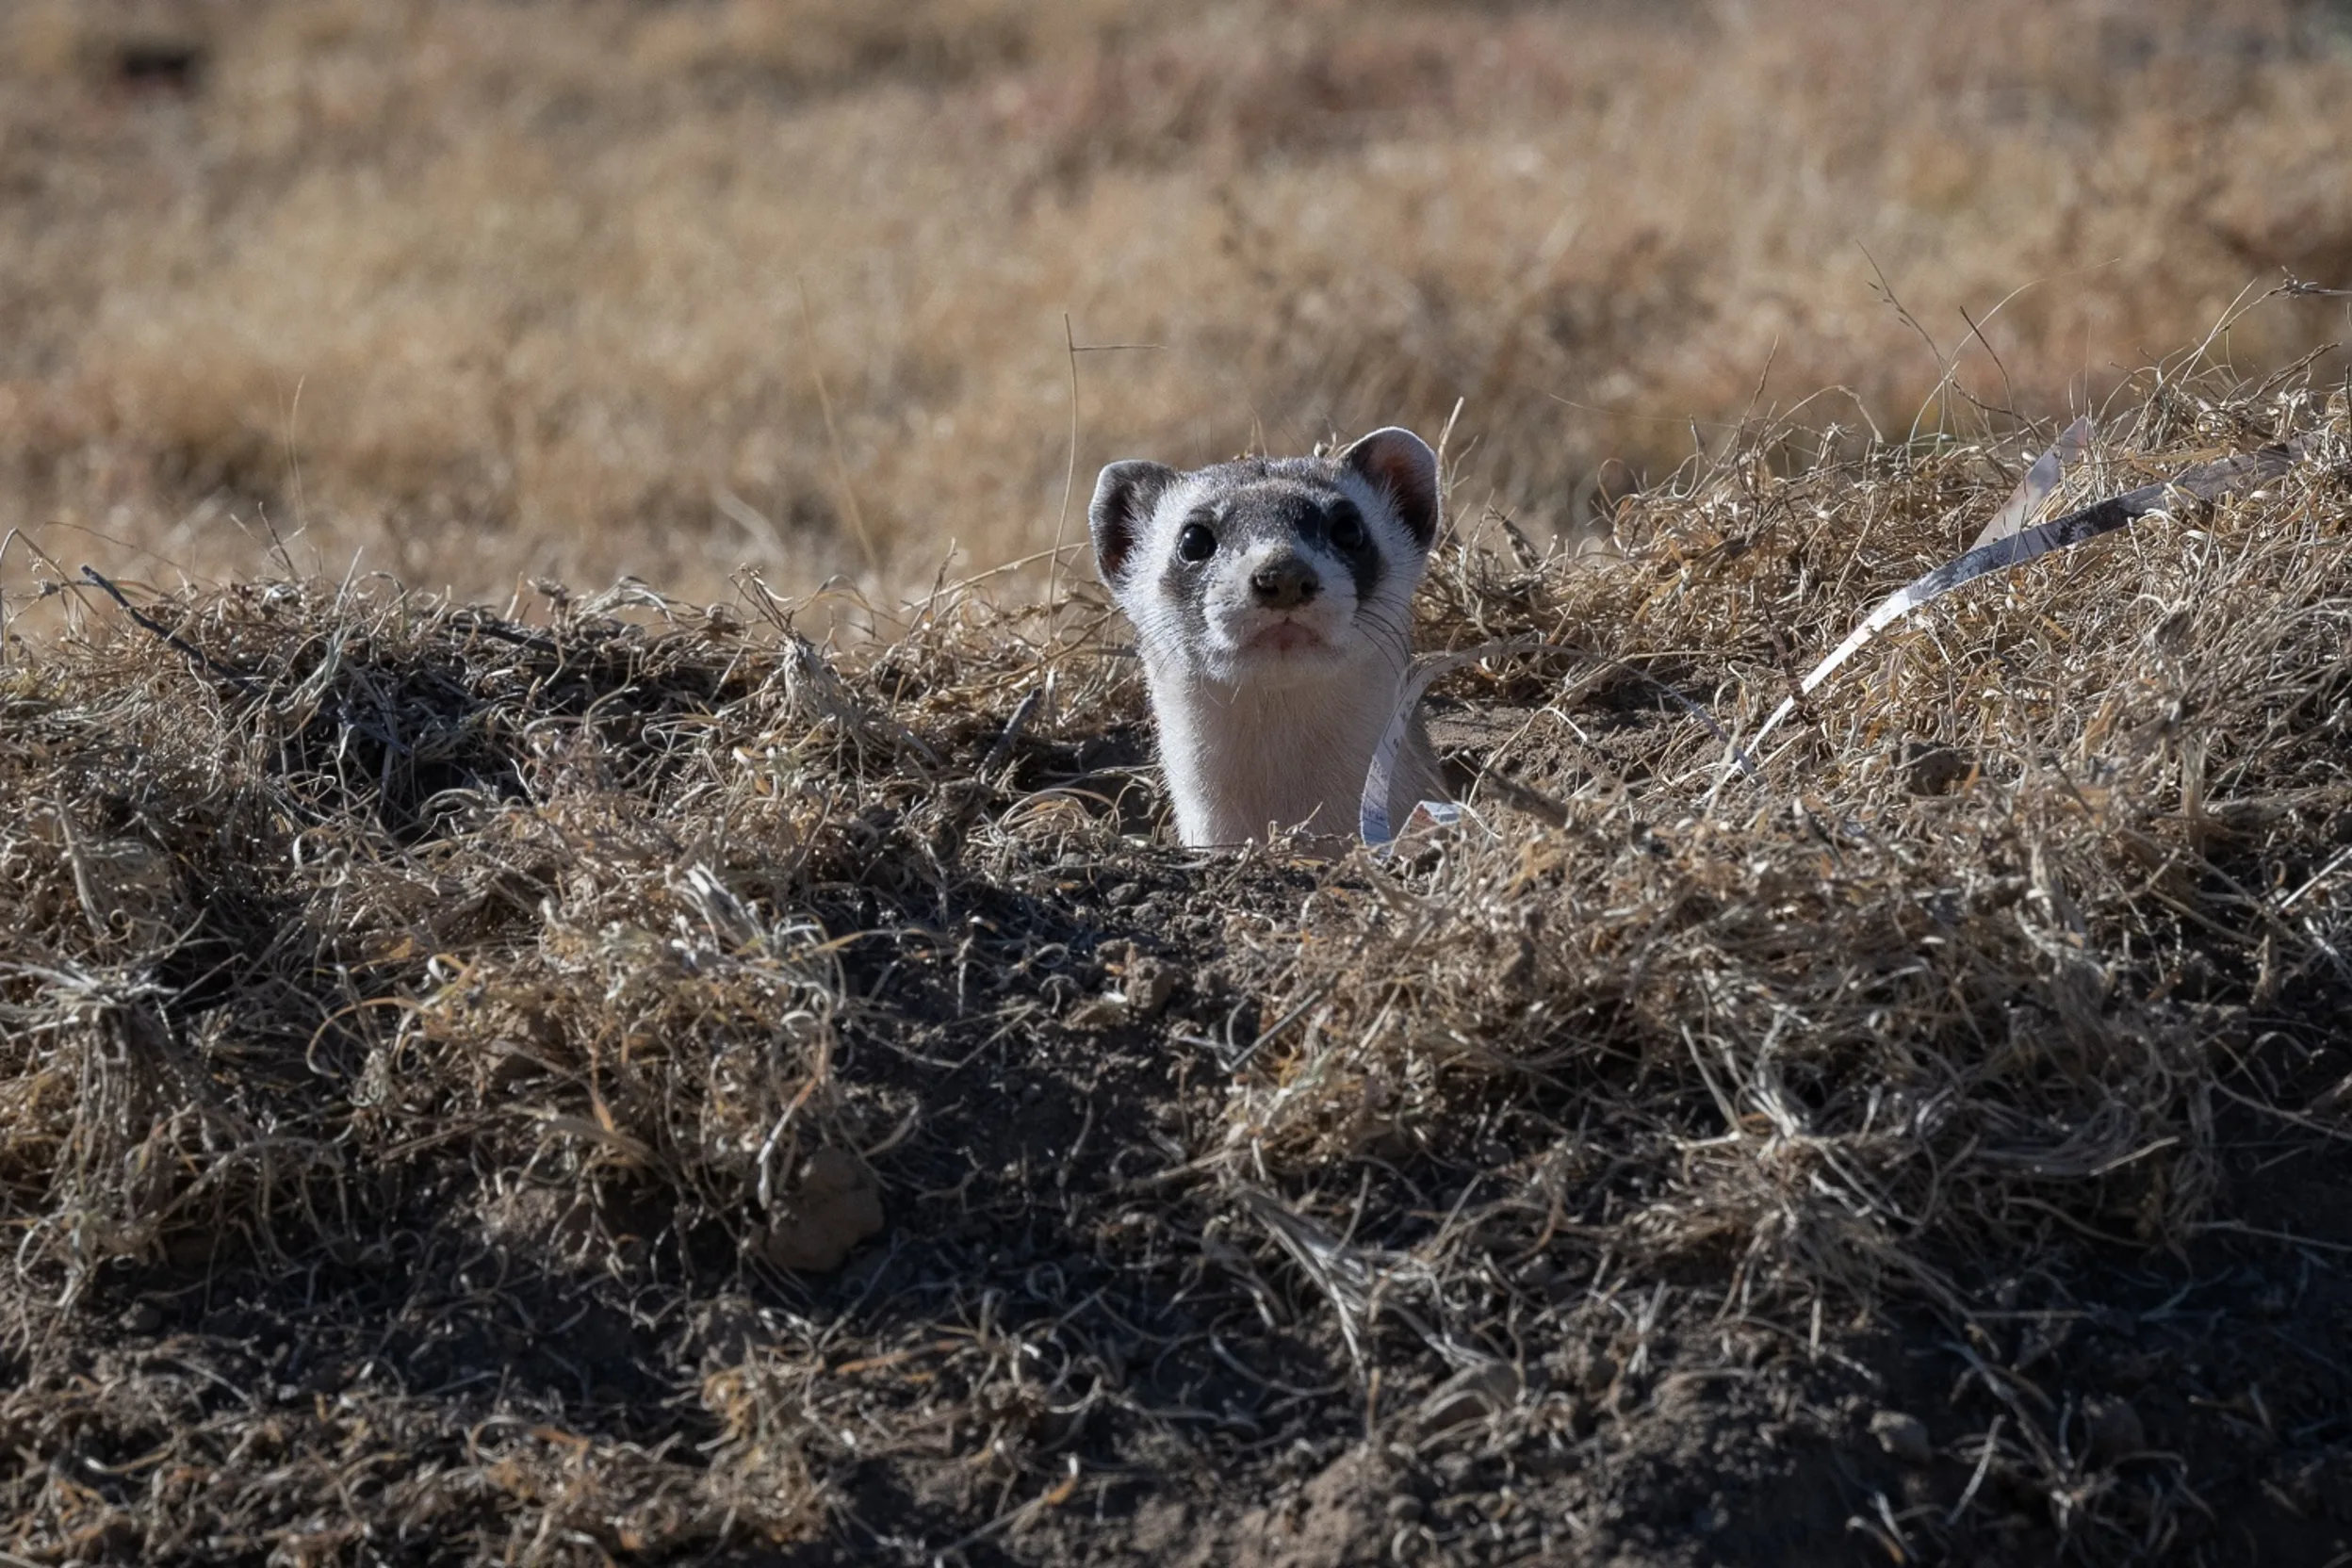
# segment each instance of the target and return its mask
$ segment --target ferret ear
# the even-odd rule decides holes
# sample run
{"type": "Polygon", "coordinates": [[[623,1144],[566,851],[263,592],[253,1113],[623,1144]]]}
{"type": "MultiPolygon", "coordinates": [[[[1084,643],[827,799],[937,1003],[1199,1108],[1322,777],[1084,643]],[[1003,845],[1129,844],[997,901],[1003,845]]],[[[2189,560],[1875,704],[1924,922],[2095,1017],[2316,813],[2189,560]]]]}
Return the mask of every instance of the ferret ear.
{"type": "Polygon", "coordinates": [[[1107,465],[1101,472],[1089,510],[1089,527],[1099,575],[1115,589],[1123,581],[1134,547],[1142,536],[1160,496],[1180,477],[1178,471],[1165,465],[1146,460],[1123,460],[1107,465]]]}
{"type": "Polygon", "coordinates": [[[1362,437],[1339,455],[1337,463],[1384,491],[1421,549],[1426,552],[1433,543],[1439,518],[1437,463],[1434,453],[1418,436],[1402,428],[1387,427],[1362,437]]]}

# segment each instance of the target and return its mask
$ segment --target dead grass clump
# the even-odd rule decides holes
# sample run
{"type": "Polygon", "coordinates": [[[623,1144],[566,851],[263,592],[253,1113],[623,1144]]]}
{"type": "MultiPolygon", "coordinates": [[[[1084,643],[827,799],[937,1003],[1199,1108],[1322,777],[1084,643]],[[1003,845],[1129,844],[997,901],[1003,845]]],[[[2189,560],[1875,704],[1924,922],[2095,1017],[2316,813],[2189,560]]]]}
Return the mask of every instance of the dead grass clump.
{"type": "MultiPolygon", "coordinates": [[[[710,1331],[734,1348],[703,1377],[689,1348],[657,1388],[624,1353],[579,1348],[581,1319],[710,1316],[688,1281],[830,1272],[887,1217],[872,1162],[908,1135],[926,1107],[902,1085],[843,1089],[844,1027],[866,1007],[840,958],[863,929],[934,954],[972,859],[1040,865],[1102,834],[1077,793],[998,823],[987,784],[1014,760],[997,695],[1040,667],[1010,618],[948,596],[857,676],[791,629],[791,610],[747,585],[750,613],[691,610],[633,590],[581,604],[556,593],[534,626],[375,587],[277,582],[155,603],[122,622],[74,613],[60,641],[10,650],[5,789],[25,807],[0,841],[6,908],[0,1200],[18,1236],[8,1342],[32,1354],[50,1314],[119,1313],[120,1282],[341,1275],[345,1317],[256,1328],[283,1307],[263,1288],[261,1316],[203,1317],[213,1339],[279,1332],[295,1371],[343,1339],[334,1387],[365,1416],[268,1416],[271,1373],[213,1362],[215,1378],[264,1377],[260,1404],[221,1417],[200,1386],[148,1389],[136,1411],[49,1378],[29,1382],[10,1428],[34,1448],[127,1444],[185,1482],[158,1494],[49,1494],[19,1476],[14,1546],[165,1559],[199,1541],[258,1541],[332,1558],[347,1536],[300,1524],[395,1448],[421,1470],[370,1496],[368,1518],[474,1552],[564,1531],[621,1551],[814,1528],[827,1508],[794,1436],[807,1426],[752,1396],[744,1329],[710,1331]],[[572,1403],[631,1413],[585,1436],[567,1429],[566,1396],[505,1392],[490,1405],[419,1396],[420,1366],[475,1385],[482,1361],[537,1345],[572,1403]],[[690,1466],[640,1429],[667,1400],[684,1399],[710,1456],[690,1466]],[[257,1496],[240,1466],[295,1457],[257,1496]],[[523,1337],[485,1324],[468,1301],[516,1314],[523,1337]],[[596,1280],[625,1282],[626,1311],[597,1299],[596,1280]]],[[[1016,727],[1027,746],[1062,743],[1069,719],[1030,703],[1016,727]]],[[[1042,691],[1088,700],[1102,685],[1095,661],[1042,691]]],[[[117,613],[94,577],[68,590],[117,613]]]]}
{"type": "MultiPolygon", "coordinates": [[[[1512,1079],[1519,1118],[1559,1104],[1560,1150],[1598,1137],[1665,1135],[1678,1152],[1677,1178],[1644,1192],[1586,1193],[1586,1214],[1654,1264],[1693,1250],[1739,1259],[1733,1289],[1874,1287],[1886,1266],[1928,1282],[1982,1250],[2028,1251],[2082,1237],[2179,1247],[2209,1211],[2215,1088],[2262,1021],[2349,981],[2341,909],[2283,911],[2282,897],[2328,886],[2352,813],[2344,773],[2352,547],[2343,533],[2344,399],[2336,395],[2317,460],[2213,517],[2157,517],[2117,544],[2132,564],[2066,562],[1926,612],[1809,704],[1809,730],[1728,782],[1723,744],[1656,694],[1668,679],[1743,730],[1874,600],[1956,549],[2000,498],[1987,450],[1951,444],[1778,477],[1749,456],[1620,510],[1625,559],[1576,570],[1504,571],[1464,548],[1448,559],[1424,631],[1461,642],[1531,631],[1570,651],[1566,666],[1495,667],[1462,694],[1474,709],[1513,699],[1521,722],[1480,765],[1544,792],[1561,823],[1544,828],[1498,809],[1494,833],[1447,844],[1424,880],[1327,898],[1278,994],[1313,1004],[1238,1108],[1257,1151],[1299,1176],[1369,1147],[1438,1148],[1462,1126],[1442,1086],[1512,1079]]],[[[2318,411],[2291,397],[2270,409],[2196,405],[2213,438],[2241,441],[2248,422],[2293,431],[2318,411]]],[[[2107,452],[2079,487],[2101,494],[2185,459],[2107,452]]]]}
{"type": "MultiPolygon", "coordinates": [[[[9,646],[0,687],[0,1206],[17,1244],[0,1292],[0,1345],[22,1374],[0,1408],[8,1553],[27,1559],[360,1560],[387,1540],[424,1557],[580,1561],[814,1542],[823,1550],[1080,1559],[1186,1524],[1204,1541],[1261,1541],[1275,1517],[1473,1560],[1615,1548],[1632,1519],[1687,1534],[1707,1508],[1842,1526],[1851,1482],[1790,1468],[1790,1445],[1921,1468],[1887,1539],[2114,1562],[2164,1555],[2200,1498],[2299,1497],[2342,1456],[2335,1373],[2261,1391],[2285,1469],[2242,1476],[2213,1357],[2174,1374],[2157,1301],[2093,1310],[2115,1283],[2248,1234],[2338,1246],[2341,1184],[2263,1209],[2247,1150],[2319,1162],[2344,1136],[2339,1013],[2351,995],[2352,432],[2343,393],[2290,383],[2231,394],[2167,371],[2068,482],[2078,499],[2292,434],[2302,457],[2257,494],[2171,514],[1938,602],[1870,647],[1739,776],[1699,710],[1741,737],[1876,597],[1967,544],[2033,450],[2024,436],[1875,446],[1760,423],[1728,454],[1617,507],[1611,552],[1544,555],[1484,518],[1450,537],[1422,603],[1424,645],[1542,644],[1448,677],[1437,703],[1482,824],[1383,862],[1180,853],[1158,842],[1138,682],[1092,587],[1053,610],[944,582],[903,610],[778,601],[747,578],[733,607],[695,610],[640,589],[494,614],[362,580],[173,595],[59,581],[65,633],[9,646]],[[1916,1395],[1936,1431],[1891,1459],[1858,1408],[1916,1395]],[[2118,1342],[2086,1360],[2016,1340],[2019,1320],[2118,1342]],[[2116,1397],[2164,1463],[2084,1423],[2116,1397]],[[865,618],[875,636],[823,648],[795,628],[865,618]]],[[[2262,1311],[2285,1355],[2328,1310],[2324,1293],[2262,1311]]]]}
{"type": "MultiPolygon", "coordinates": [[[[390,597],[370,602],[282,586],[182,607],[173,631],[209,650],[200,670],[142,631],[17,670],[10,702],[12,796],[34,804],[9,839],[6,1181],[20,1279],[70,1309],[111,1267],[188,1270],[388,1262],[406,1204],[433,1230],[458,1221],[540,1272],[644,1263],[655,1245],[825,1268],[881,1222],[877,1200],[827,1072],[841,989],[811,916],[769,917],[758,897],[806,896],[855,855],[794,770],[839,767],[870,736],[822,661],[790,656],[741,679],[694,634],[651,640],[594,608],[540,632],[390,597]],[[758,834],[762,868],[732,892],[691,855],[734,870],[729,831],[758,834]],[[677,800],[702,828],[689,847],[653,813],[677,800]],[[757,743],[757,762],[716,764],[757,743]]],[[[758,1494],[712,1494],[708,1470],[562,1430],[561,1410],[488,1433],[445,1406],[376,1388],[362,1417],[285,1415],[231,1446],[258,1462],[291,1455],[264,1494],[202,1481],[223,1471],[213,1421],[167,1407],[138,1417],[172,1486],[142,1500],[96,1493],[19,1498],[15,1542],[161,1560],[244,1540],[324,1561],[349,1542],[300,1525],[396,1454],[402,1472],[369,1505],[389,1525],[497,1556],[507,1530],[580,1532],[620,1550],[796,1520],[809,1504],[765,1456],[758,1494]]],[[[39,1446],[117,1422],[76,1391],[33,1384],[23,1433],[39,1446]]]]}

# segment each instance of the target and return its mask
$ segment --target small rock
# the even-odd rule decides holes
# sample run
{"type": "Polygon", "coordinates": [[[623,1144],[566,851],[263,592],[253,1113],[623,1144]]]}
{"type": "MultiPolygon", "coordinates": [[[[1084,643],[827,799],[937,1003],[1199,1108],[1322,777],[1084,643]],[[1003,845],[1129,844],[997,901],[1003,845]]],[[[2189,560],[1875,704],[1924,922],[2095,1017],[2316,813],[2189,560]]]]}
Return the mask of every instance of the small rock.
{"type": "Polygon", "coordinates": [[[1882,1409],[1870,1417],[1870,1429],[1886,1453],[1903,1463],[1922,1467],[1932,1462],[1934,1452],[1927,1429],[1921,1421],[1906,1413],[1882,1409]]]}
{"type": "Polygon", "coordinates": [[[828,1148],[816,1152],[804,1164],[794,1194],[768,1231],[761,1247],[767,1260],[777,1266],[800,1272],[826,1273],[838,1268],[858,1243],[880,1232],[884,1223],[879,1185],[870,1170],[845,1151],[828,1148]]]}
{"type": "Polygon", "coordinates": [[[1111,888],[1106,894],[1106,903],[1115,907],[1122,907],[1135,903],[1142,897],[1142,889],[1138,883],[1130,881],[1118,884],[1111,888]]]}
{"type": "Polygon", "coordinates": [[[1177,972],[1173,966],[1153,959],[1139,959],[1131,964],[1124,989],[1129,1015],[1138,1021],[1151,1019],[1164,1009],[1172,996],[1177,985],[1177,972]]]}
{"type": "Polygon", "coordinates": [[[2090,1458],[2099,1463],[2111,1463],[2145,1449],[2147,1443],[2144,1426],[2132,1403],[2118,1396],[2095,1396],[2083,1401],[2082,1413],[2090,1458]]]}
{"type": "Polygon", "coordinates": [[[163,1314],[152,1302],[140,1301],[130,1307],[122,1316],[121,1326],[125,1332],[138,1335],[153,1334],[163,1325],[163,1314]]]}
{"type": "Polygon", "coordinates": [[[1402,1524],[1417,1523],[1426,1513],[1426,1507],[1421,1499],[1409,1494],[1400,1494],[1391,1497],[1385,1506],[1386,1516],[1393,1522],[1402,1524]]]}

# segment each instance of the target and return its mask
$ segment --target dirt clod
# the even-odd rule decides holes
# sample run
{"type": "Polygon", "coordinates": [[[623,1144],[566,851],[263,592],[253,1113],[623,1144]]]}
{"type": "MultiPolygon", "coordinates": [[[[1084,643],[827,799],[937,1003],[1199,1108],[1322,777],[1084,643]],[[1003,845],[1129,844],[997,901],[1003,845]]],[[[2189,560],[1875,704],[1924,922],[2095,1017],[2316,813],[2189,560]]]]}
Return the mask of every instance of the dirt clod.
{"type": "Polygon", "coordinates": [[[829,1148],[814,1153],[802,1167],[796,1190],[766,1233],[761,1246],[767,1261],[779,1267],[803,1272],[825,1273],[837,1269],[858,1243],[881,1232],[885,1223],[880,1189],[871,1171],[847,1152],[829,1148]]]}

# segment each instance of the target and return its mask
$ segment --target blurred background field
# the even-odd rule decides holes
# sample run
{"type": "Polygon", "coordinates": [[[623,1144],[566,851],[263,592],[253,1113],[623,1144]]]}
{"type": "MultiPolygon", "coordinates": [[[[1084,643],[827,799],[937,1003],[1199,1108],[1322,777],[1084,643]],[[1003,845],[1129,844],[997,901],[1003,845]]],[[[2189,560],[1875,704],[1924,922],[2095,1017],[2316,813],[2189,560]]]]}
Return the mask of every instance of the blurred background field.
{"type": "MultiPolygon", "coordinates": [[[[700,597],[745,564],[788,590],[842,574],[883,595],[1022,557],[1072,536],[1095,465],[1132,452],[1195,462],[1400,421],[1431,433],[1466,399],[1452,448],[1457,509],[1501,506],[1537,536],[1584,525],[1596,497],[1654,482],[1752,410],[1860,433],[2051,418],[2088,406],[2288,278],[2352,286],[2352,8],[2277,0],[1579,4],[934,0],[426,3],[420,0],[10,0],[0,52],[0,517],[69,566],[86,559],[160,586],[267,571],[273,528],[303,571],[386,570],[416,585],[500,599],[531,575],[596,587],[626,573],[700,597]],[[1967,396],[1931,400],[1951,355],[1967,396]]],[[[2274,298],[2212,345],[2241,371],[2274,368],[2345,335],[2344,300],[2274,298]]],[[[0,564],[12,590],[47,572],[20,547],[0,564]]]]}

